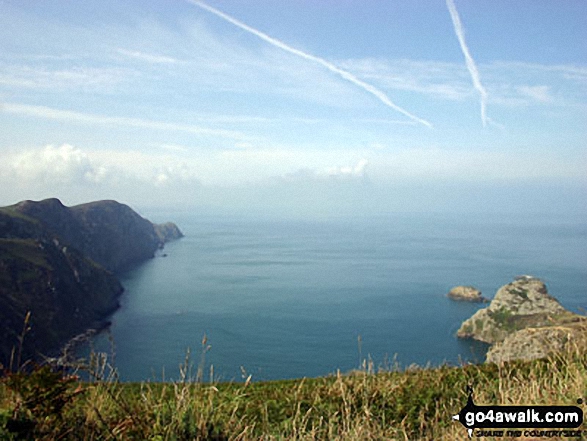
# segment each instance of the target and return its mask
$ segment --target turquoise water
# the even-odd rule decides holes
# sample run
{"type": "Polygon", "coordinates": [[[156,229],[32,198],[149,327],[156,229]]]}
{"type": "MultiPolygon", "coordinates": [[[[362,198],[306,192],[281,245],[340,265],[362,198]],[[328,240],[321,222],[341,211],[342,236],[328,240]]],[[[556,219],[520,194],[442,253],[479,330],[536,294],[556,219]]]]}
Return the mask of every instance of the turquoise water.
{"type": "MultiPolygon", "coordinates": [[[[172,216],[187,237],[167,245],[163,253],[123,275],[125,289],[120,310],[113,314],[111,332],[115,343],[114,360],[122,381],[175,379],[189,347],[195,368],[201,363],[201,341],[205,334],[211,347],[205,358],[206,372],[213,366],[215,379],[241,381],[244,372],[255,380],[309,377],[357,368],[361,360],[370,357],[378,367],[398,361],[402,367],[414,363],[422,365],[484,360],[485,346],[454,338],[460,323],[483,306],[449,301],[445,294],[455,285],[472,284],[489,296],[518,274],[531,274],[544,279],[553,295],[574,312],[587,306],[587,226],[584,222],[540,217],[517,219],[408,215],[371,219],[343,219],[323,221],[296,221],[201,217],[185,214],[172,216]]],[[[97,347],[106,349],[105,336],[98,337],[97,347]]]]}

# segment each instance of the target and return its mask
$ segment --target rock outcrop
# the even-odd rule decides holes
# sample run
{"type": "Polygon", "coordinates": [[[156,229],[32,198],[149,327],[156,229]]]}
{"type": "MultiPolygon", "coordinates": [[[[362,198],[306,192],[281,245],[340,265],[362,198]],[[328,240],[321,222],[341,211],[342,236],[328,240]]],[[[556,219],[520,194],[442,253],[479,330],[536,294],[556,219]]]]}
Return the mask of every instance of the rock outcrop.
{"type": "Polygon", "coordinates": [[[155,232],[159,240],[160,244],[162,244],[174,240],[180,239],[184,235],[175,224],[171,222],[167,222],[162,224],[154,224],[155,232]]]}
{"type": "Polygon", "coordinates": [[[457,333],[457,337],[474,339],[493,345],[487,355],[487,362],[496,362],[517,359],[527,359],[540,358],[573,344],[583,345],[583,335],[587,322],[587,318],[568,311],[553,297],[548,294],[545,284],[539,279],[528,276],[521,276],[511,283],[500,288],[488,307],[478,311],[463,323],[457,333]]]}
{"type": "Polygon", "coordinates": [[[452,288],[447,295],[450,299],[457,301],[477,302],[482,303],[487,303],[489,300],[482,296],[481,291],[471,286],[457,286],[452,288]]]}
{"type": "Polygon", "coordinates": [[[577,349],[584,351],[587,347],[587,322],[583,319],[575,317],[556,326],[548,326],[536,328],[529,328],[518,331],[508,336],[502,341],[491,346],[486,356],[486,361],[490,363],[498,363],[517,359],[524,360],[529,360],[546,357],[552,354],[563,353],[577,349]]]}
{"type": "Polygon", "coordinates": [[[67,208],[56,198],[38,202],[25,201],[10,207],[0,208],[0,336],[0,363],[7,367],[12,354],[21,351],[21,360],[39,360],[41,355],[50,355],[71,338],[91,328],[99,329],[108,325],[107,317],[119,307],[118,298],[124,289],[114,274],[153,256],[155,251],[169,240],[183,236],[178,228],[170,223],[160,227],[143,218],[127,206],[113,201],[103,201],[67,208]],[[18,341],[22,332],[25,318],[30,311],[29,329],[21,346],[18,341]]]}

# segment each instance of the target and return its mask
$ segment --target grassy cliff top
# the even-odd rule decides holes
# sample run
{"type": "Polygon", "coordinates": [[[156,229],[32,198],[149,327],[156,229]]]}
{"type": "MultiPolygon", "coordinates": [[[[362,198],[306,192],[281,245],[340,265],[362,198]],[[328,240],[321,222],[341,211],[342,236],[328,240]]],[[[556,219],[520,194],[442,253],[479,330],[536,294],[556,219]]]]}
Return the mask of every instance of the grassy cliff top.
{"type": "MultiPolygon", "coordinates": [[[[240,439],[309,439],[468,440],[467,432],[461,424],[451,419],[467,402],[467,385],[473,385],[476,405],[576,405],[578,398],[587,396],[587,354],[576,351],[541,360],[427,369],[413,368],[403,371],[371,373],[366,370],[320,378],[258,383],[210,383],[189,381],[189,369],[181,370],[186,380],[173,383],[121,383],[103,380],[82,384],[74,378],[63,378],[46,368],[30,375],[18,374],[7,376],[0,383],[0,436],[8,439],[16,433],[38,439],[116,439],[135,440],[240,439]]],[[[195,376],[201,380],[201,371],[195,376]]]]}

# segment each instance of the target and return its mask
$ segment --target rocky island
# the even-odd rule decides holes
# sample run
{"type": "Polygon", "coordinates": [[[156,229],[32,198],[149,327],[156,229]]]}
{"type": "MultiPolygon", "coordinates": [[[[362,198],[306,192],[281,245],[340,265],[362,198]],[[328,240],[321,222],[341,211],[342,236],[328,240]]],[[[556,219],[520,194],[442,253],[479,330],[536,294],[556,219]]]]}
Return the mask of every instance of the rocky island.
{"type": "Polygon", "coordinates": [[[481,291],[471,286],[457,286],[452,288],[447,295],[450,299],[457,301],[477,302],[482,303],[486,303],[490,301],[482,296],[481,291]]]}
{"type": "Polygon", "coordinates": [[[528,360],[545,357],[553,353],[576,346],[582,348],[587,347],[587,318],[567,310],[553,297],[549,295],[545,283],[539,279],[529,276],[521,276],[499,289],[488,307],[478,311],[463,323],[457,333],[459,338],[472,338],[492,345],[487,353],[486,362],[499,362],[520,359],[528,360]]]}
{"type": "Polygon", "coordinates": [[[89,329],[99,329],[108,325],[107,318],[119,305],[118,299],[124,289],[115,275],[153,256],[156,251],[169,241],[183,236],[178,227],[171,223],[156,225],[145,219],[126,205],[113,201],[101,201],[69,207],[64,206],[57,198],[40,201],[24,201],[12,206],[0,208],[0,335],[0,364],[7,366],[18,351],[22,360],[39,360],[42,356],[54,353],[72,337],[89,329]],[[26,316],[30,312],[25,339],[20,343],[26,316]]]}

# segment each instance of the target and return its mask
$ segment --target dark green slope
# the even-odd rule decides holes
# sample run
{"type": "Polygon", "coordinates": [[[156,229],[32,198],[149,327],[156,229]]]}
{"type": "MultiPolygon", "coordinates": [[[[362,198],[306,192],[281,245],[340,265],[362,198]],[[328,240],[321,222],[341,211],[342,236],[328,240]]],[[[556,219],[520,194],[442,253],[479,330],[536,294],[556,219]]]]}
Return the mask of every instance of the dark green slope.
{"type": "Polygon", "coordinates": [[[57,199],[48,199],[40,202],[24,201],[10,207],[14,212],[36,219],[48,230],[52,232],[93,260],[112,272],[120,272],[135,264],[152,257],[157,249],[163,246],[166,241],[181,237],[181,233],[174,224],[155,225],[142,217],[126,205],[111,200],[93,202],[67,208],[57,199]],[[174,228],[175,234],[164,235],[159,233],[174,228]]]}
{"type": "Polygon", "coordinates": [[[119,305],[118,298],[124,289],[113,273],[151,257],[156,249],[172,238],[181,237],[181,232],[172,224],[176,231],[162,239],[158,228],[126,206],[113,201],[103,201],[67,208],[57,198],[38,202],[25,201],[10,207],[0,208],[0,364],[8,365],[13,350],[18,351],[18,338],[22,331],[25,316],[30,312],[30,328],[24,340],[22,359],[41,359],[43,355],[52,355],[69,339],[90,328],[98,329],[107,325],[107,318],[119,305]]]}

